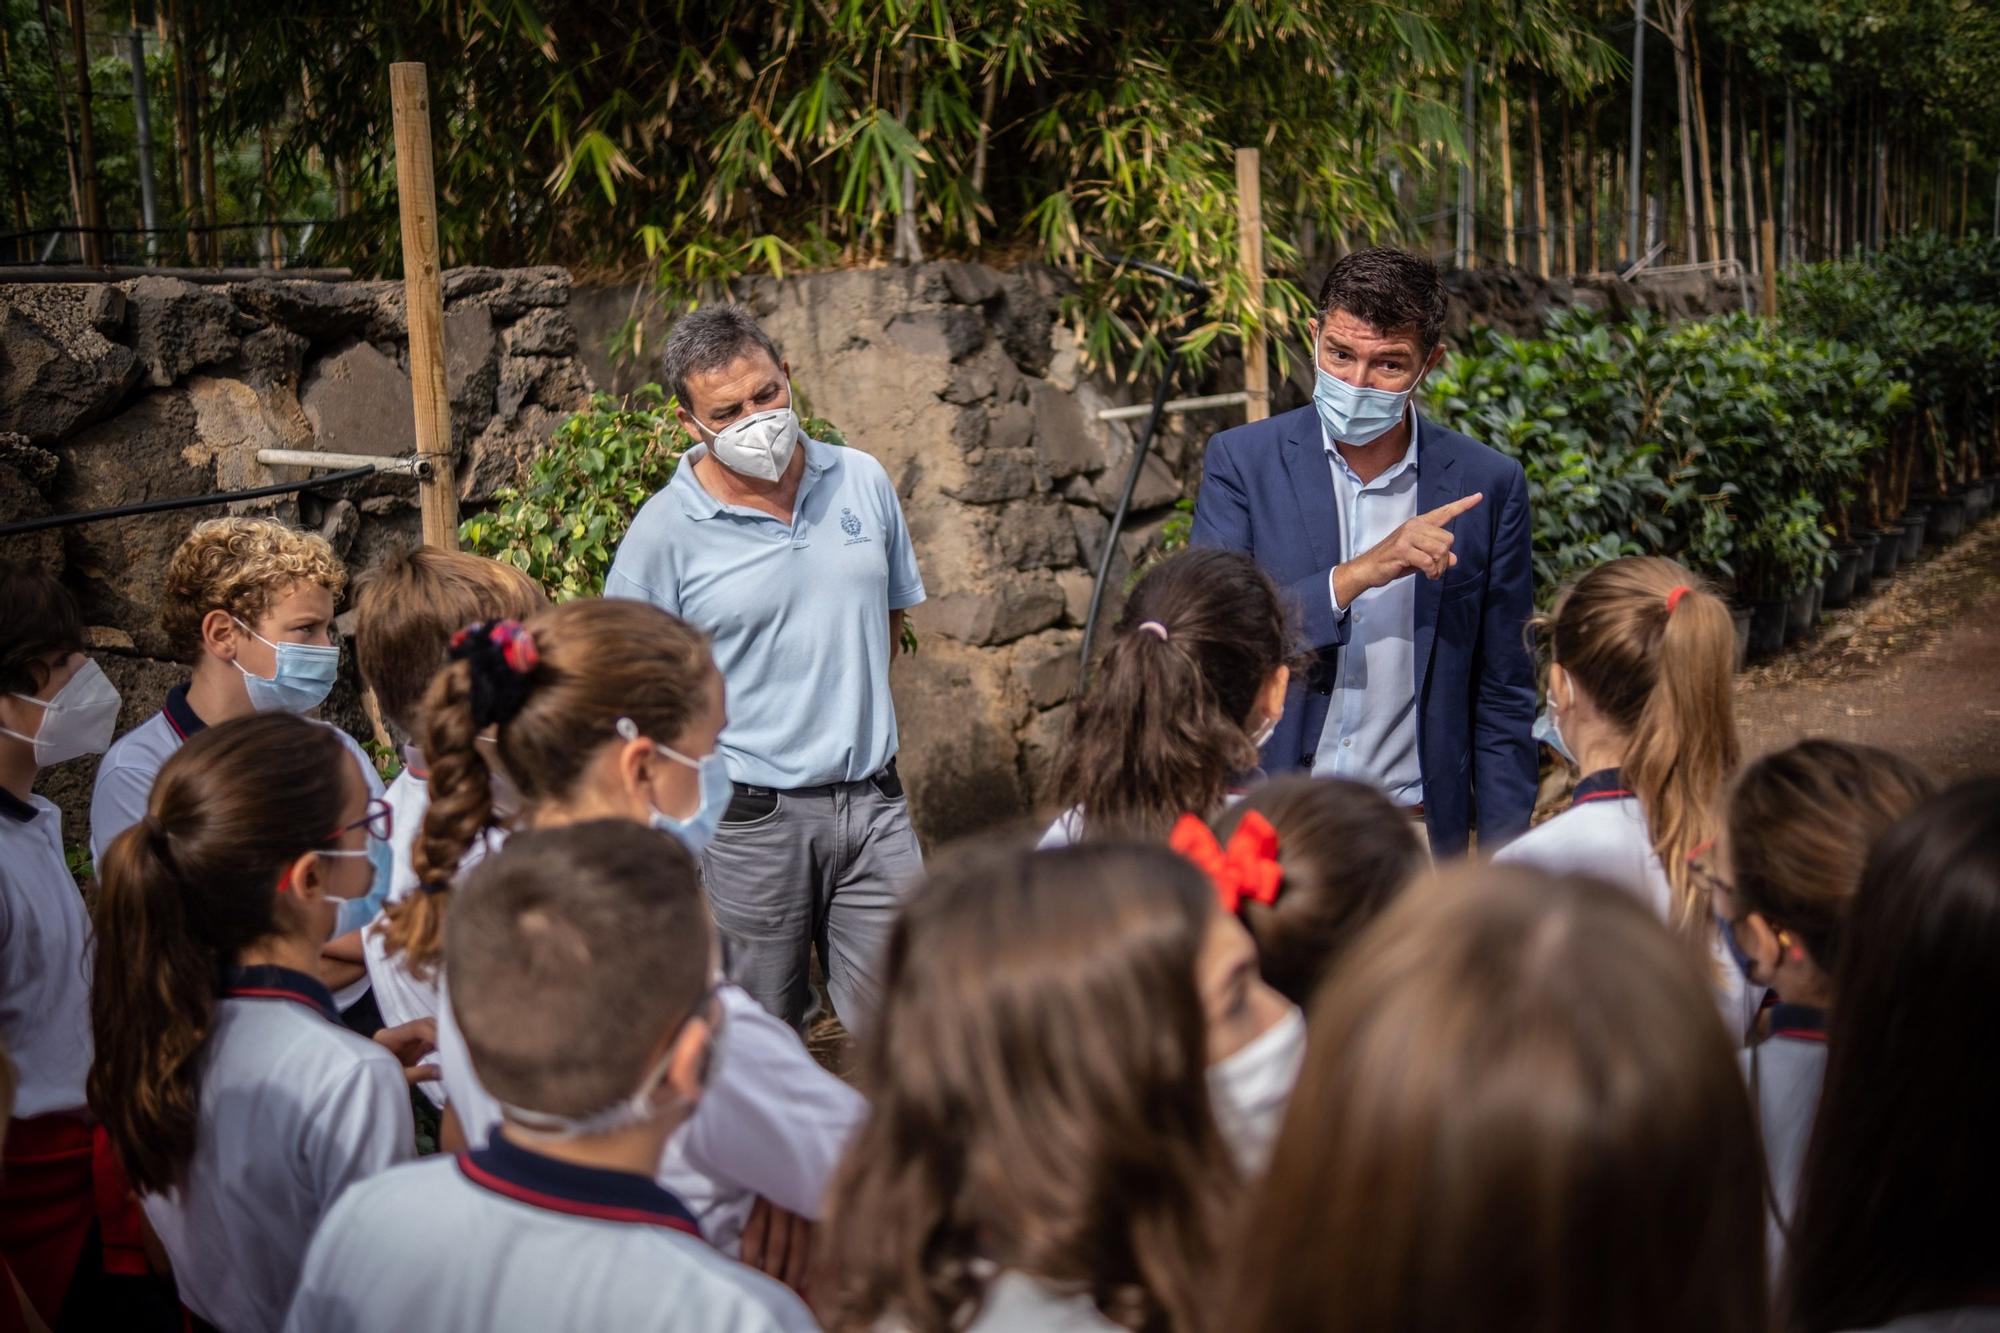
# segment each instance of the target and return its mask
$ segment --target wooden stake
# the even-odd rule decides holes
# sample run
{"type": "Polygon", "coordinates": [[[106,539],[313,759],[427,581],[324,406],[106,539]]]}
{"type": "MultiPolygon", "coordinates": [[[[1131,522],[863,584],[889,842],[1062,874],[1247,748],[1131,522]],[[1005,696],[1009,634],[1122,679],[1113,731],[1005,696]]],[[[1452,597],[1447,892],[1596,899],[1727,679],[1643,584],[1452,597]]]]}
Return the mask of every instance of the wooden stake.
{"type": "Polygon", "coordinates": [[[1762,292],[1761,314],[1767,318],[1774,318],[1778,311],[1777,282],[1777,253],[1774,223],[1768,215],[1761,220],[1759,230],[1760,236],[1762,292]]]}
{"type": "Polygon", "coordinates": [[[418,480],[424,545],[456,550],[458,520],[442,328],[442,294],[426,69],[421,62],[398,62],[390,70],[398,192],[405,279],[415,431],[418,456],[430,463],[430,473],[418,480]]]}
{"type": "Polygon", "coordinates": [[[1237,206],[1239,229],[1239,263],[1245,280],[1247,305],[1257,323],[1253,330],[1246,332],[1243,343],[1247,421],[1259,421],[1269,416],[1268,336],[1263,326],[1265,276],[1263,258],[1263,225],[1261,209],[1260,151],[1256,148],[1237,148],[1236,153],[1237,206]]]}

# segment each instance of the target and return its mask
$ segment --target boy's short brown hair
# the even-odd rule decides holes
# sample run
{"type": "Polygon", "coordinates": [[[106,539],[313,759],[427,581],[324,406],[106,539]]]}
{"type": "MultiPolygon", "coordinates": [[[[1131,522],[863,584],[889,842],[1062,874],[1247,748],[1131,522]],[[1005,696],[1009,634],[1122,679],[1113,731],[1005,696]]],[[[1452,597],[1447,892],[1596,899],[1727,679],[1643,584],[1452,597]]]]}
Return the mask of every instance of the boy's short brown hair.
{"type": "Polygon", "coordinates": [[[49,681],[48,660],[83,650],[82,624],[77,604],[67,589],[52,574],[11,564],[0,564],[0,691],[34,695],[49,681]]]}
{"type": "Polygon", "coordinates": [[[461,627],[479,621],[528,618],[549,604],[541,589],[524,572],[497,560],[429,547],[390,550],[364,573],[356,584],[354,641],[357,665],[386,719],[407,737],[419,735],[418,710],[427,685],[446,662],[449,639],[461,627]]]}
{"type": "Polygon", "coordinates": [[[694,859],[676,838],[626,820],[604,820],[518,834],[471,870],[464,893],[457,893],[445,928],[453,1008],[480,1082],[500,1101],[539,1112],[578,1117],[602,1110],[635,1092],[663,1038],[697,1012],[711,989],[713,930],[694,859]]]}
{"type": "Polygon", "coordinates": [[[343,563],[324,539],[267,518],[227,517],[200,522],[172,556],[167,567],[161,616],[163,627],[178,657],[191,663],[199,659],[202,621],[210,611],[221,609],[254,628],[273,602],[301,582],[326,588],[337,601],[348,580],[343,563]]]}

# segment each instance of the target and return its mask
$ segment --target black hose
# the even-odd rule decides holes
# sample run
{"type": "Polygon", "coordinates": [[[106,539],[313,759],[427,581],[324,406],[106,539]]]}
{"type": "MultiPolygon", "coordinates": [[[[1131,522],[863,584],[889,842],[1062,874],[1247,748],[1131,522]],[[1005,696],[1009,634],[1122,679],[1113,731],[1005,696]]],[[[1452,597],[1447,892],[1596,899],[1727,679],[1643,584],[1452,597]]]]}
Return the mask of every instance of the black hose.
{"type": "MultiPolygon", "coordinates": [[[[1125,480],[1100,552],[1080,648],[1078,681],[1074,695],[1081,697],[1086,683],[1094,632],[1119,535],[1164,410],[1180,360],[1180,345],[1176,339],[1169,347],[1168,358],[1157,386],[1143,432],[1137,440],[1125,480]]],[[[1103,258],[1119,266],[1136,269],[1169,281],[1195,298],[1185,317],[1195,316],[1204,308],[1211,293],[1199,280],[1148,261],[1108,252],[1103,258]]]]}
{"type": "Polygon", "coordinates": [[[204,495],[160,500],[74,514],[52,515],[0,525],[0,538],[53,528],[290,493],[313,489],[374,475],[378,469],[370,465],[291,482],[234,492],[221,492],[204,495]]]}

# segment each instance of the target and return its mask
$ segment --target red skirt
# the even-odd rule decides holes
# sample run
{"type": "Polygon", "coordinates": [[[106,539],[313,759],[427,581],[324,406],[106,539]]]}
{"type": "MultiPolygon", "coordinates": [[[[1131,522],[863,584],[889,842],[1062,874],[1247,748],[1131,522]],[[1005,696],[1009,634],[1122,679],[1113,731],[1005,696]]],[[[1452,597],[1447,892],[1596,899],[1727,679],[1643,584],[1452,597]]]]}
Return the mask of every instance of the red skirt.
{"type": "Polygon", "coordinates": [[[105,1272],[130,1276],[146,1273],[142,1214],[106,1132],[77,1116],[54,1114],[12,1122],[0,1160],[0,1254],[45,1322],[55,1325],[94,1222],[98,1228],[105,1272]]]}

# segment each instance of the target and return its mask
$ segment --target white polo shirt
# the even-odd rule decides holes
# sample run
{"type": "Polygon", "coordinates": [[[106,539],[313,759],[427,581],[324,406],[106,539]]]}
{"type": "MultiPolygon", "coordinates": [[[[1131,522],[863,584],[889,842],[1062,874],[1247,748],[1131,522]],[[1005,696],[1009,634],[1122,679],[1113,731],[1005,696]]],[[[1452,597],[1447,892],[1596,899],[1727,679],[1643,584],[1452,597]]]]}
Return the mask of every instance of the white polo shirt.
{"type": "Polygon", "coordinates": [[[494,1330],[654,1333],[799,1333],[819,1327],[801,1301],[783,1286],[719,1254],[702,1240],[689,1210],[679,1199],[644,1176],[562,1162],[502,1139],[480,1150],[398,1168],[354,1188],[332,1211],[314,1242],[285,1328],[292,1333],[367,1333],[398,1328],[437,1333],[489,1333],[494,1330]]]}
{"type": "Polygon", "coordinates": [[[413,1155],[414,1129],[406,1082],[397,1060],[385,1048],[342,1027],[328,991],[313,977],[278,966],[233,969],[201,1052],[196,1145],[182,1185],[167,1193],[142,1196],[142,1206],[170,1259],[183,1304],[227,1333],[255,1333],[279,1328],[290,1305],[309,1241],[320,1220],[347,1187],[413,1155]]]}
{"type": "Polygon", "coordinates": [[[13,1116],[20,1120],[48,1114],[82,1114],[86,1105],[85,1084],[93,1053],[90,1011],[90,925],[83,901],[65,861],[59,808],[32,792],[25,801],[0,788],[0,1037],[16,1068],[18,1080],[13,1116]]]}
{"type": "Polygon", "coordinates": [[[862,451],[804,439],[804,469],[790,524],[750,508],[720,504],[701,484],[694,468],[707,446],[688,451],[669,483],[640,509],[616,553],[603,595],[648,601],[711,635],[713,655],[729,689],[729,723],[718,740],[734,781],[782,789],[863,780],[883,769],[897,753],[897,730],[889,683],[888,614],[926,599],[908,528],[896,492],[880,462],[862,451]]]}
{"type": "MultiPolygon", "coordinates": [[[[1674,920],[1675,905],[1671,884],[1657,855],[1641,804],[1616,769],[1586,775],[1575,788],[1571,808],[1528,831],[1493,854],[1495,863],[1531,866],[1555,875],[1582,875],[1601,879],[1636,895],[1666,924],[1674,920]]],[[[1710,976],[1718,1007],[1734,1044],[1740,1045],[1762,997],[1749,989],[1712,924],[1709,928],[1710,976]]]]}
{"type": "Polygon", "coordinates": [[[1770,1008],[1770,1034],[1756,1046],[1739,1054],[1756,1106],[1770,1181],[1767,1263],[1774,1278],[1782,1271],[1788,1229],[1797,1216],[1798,1193],[1805,1155],[1816,1117],[1827,1064],[1825,1011],[1807,1006],[1779,1003],[1770,1008]]]}
{"type": "MultiPolygon", "coordinates": [[[[856,1091],[817,1064],[792,1030],[734,985],[718,989],[725,1012],[721,1053],[696,1112],[669,1138],[656,1179],[691,1209],[709,1241],[726,1254],[738,1253],[743,1228],[757,1196],[811,1220],[822,1216],[827,1188],[848,1142],[865,1117],[868,1105],[856,1091]]],[[[502,1117],[498,1103],[479,1082],[462,1033],[451,1014],[448,990],[438,1020],[438,1060],[449,1105],[456,1111],[468,1144],[478,1149],[494,1141],[502,1117]]]]}

